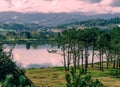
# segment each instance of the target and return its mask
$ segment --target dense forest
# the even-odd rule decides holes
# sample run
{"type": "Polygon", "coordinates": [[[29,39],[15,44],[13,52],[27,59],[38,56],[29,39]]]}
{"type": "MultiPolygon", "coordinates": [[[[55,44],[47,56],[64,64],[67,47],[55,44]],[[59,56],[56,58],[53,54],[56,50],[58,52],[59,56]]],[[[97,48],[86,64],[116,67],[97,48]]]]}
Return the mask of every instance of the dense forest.
{"type": "Polygon", "coordinates": [[[76,22],[65,24],[57,26],[59,28],[65,28],[71,26],[79,26],[77,25],[88,27],[95,27],[96,26],[97,27],[106,26],[118,24],[120,23],[120,18],[118,17],[114,17],[116,18],[106,19],[92,19],[84,21],[76,22]]]}

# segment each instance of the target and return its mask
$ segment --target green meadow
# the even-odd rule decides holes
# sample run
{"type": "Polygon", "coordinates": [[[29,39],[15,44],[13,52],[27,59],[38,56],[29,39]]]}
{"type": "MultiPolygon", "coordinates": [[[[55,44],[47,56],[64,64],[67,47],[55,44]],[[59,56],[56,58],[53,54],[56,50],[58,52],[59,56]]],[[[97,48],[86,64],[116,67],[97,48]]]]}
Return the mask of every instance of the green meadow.
{"type": "MultiPolygon", "coordinates": [[[[36,87],[66,87],[65,72],[66,74],[66,72],[63,67],[53,67],[51,68],[45,68],[33,69],[35,68],[30,69],[26,69],[26,75],[31,79],[35,86],[36,87]]],[[[119,78],[120,76],[116,75],[118,76],[115,75],[115,70],[111,69],[113,68],[106,69],[105,68],[103,72],[98,69],[100,68],[96,68],[100,65],[99,64],[95,64],[95,67],[93,68],[92,69],[90,64],[89,67],[89,68],[87,72],[87,75],[91,75],[93,80],[96,79],[97,79],[102,82],[102,85],[103,83],[105,87],[120,87],[120,78],[119,78]]]]}

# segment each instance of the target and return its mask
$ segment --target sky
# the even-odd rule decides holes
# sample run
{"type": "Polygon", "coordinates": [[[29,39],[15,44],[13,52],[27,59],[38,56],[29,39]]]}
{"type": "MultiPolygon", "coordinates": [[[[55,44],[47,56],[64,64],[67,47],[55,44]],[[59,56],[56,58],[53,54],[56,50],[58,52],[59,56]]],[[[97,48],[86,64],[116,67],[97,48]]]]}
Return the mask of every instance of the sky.
{"type": "Polygon", "coordinates": [[[40,12],[47,13],[52,12],[52,13],[56,12],[54,13],[65,12],[81,12],[91,14],[99,14],[112,13],[112,14],[116,13],[120,13],[120,0],[0,0],[0,10],[1,12],[6,11],[14,11],[26,13],[27,12],[40,12]]]}

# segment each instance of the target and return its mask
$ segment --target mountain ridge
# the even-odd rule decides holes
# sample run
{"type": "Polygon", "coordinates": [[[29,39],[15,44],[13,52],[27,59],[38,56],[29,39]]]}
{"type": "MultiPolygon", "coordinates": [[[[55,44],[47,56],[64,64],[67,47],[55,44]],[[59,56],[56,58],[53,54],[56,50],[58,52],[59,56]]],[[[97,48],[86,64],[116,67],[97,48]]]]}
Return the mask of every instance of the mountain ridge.
{"type": "Polygon", "coordinates": [[[118,14],[99,14],[89,15],[78,12],[66,13],[67,12],[57,13],[28,13],[12,12],[0,12],[0,22],[3,23],[26,23],[30,24],[31,23],[38,24],[42,26],[57,26],[63,24],[75,22],[78,22],[91,19],[96,19],[98,18],[103,19],[107,19],[115,17],[118,17],[116,16],[120,17],[120,16],[119,12],[118,14]]]}

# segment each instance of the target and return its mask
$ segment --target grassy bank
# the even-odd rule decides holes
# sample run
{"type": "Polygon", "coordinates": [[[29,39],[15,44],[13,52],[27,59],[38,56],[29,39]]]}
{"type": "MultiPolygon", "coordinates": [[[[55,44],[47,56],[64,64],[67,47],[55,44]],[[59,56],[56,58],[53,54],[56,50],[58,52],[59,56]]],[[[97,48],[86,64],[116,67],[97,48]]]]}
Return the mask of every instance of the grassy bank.
{"type": "MultiPolygon", "coordinates": [[[[65,72],[63,67],[55,67],[53,68],[49,68],[33,69],[27,69],[26,71],[26,75],[32,80],[36,87],[65,87],[66,82],[65,79],[65,72]]],[[[111,69],[111,68],[107,70],[106,68],[103,72],[98,69],[96,65],[96,68],[92,69],[93,68],[89,68],[87,75],[91,75],[92,77],[92,79],[98,79],[107,87],[120,87],[120,78],[119,76],[115,76],[115,70],[111,69]]]]}
{"type": "Polygon", "coordinates": [[[65,72],[63,68],[59,67],[57,68],[50,68],[36,69],[27,69],[26,71],[26,75],[32,80],[36,87],[65,87],[65,77],[64,76],[65,72]]]}

